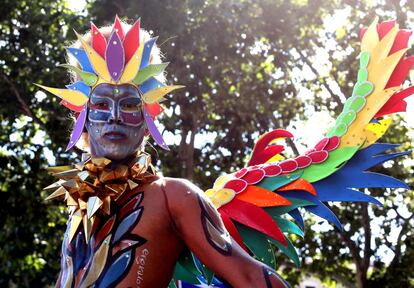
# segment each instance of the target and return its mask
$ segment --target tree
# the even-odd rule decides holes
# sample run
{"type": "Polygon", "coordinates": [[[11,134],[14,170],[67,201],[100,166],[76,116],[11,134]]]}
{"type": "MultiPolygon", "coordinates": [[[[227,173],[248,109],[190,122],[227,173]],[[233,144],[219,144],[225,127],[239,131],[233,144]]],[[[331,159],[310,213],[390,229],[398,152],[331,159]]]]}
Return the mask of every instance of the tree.
{"type": "Polygon", "coordinates": [[[0,286],[4,287],[13,284],[22,287],[40,287],[54,282],[59,266],[60,245],[66,220],[64,207],[44,202],[40,190],[52,181],[44,169],[48,166],[46,156],[51,154],[56,156],[56,162],[60,163],[74,157],[61,149],[68,135],[66,124],[67,115],[54,98],[35,98],[36,89],[33,83],[65,83],[68,79],[64,70],[54,73],[56,64],[64,62],[63,51],[68,27],[76,27],[82,17],[74,15],[66,7],[65,1],[2,1],[2,12],[0,16],[0,61],[1,65],[0,78],[0,116],[2,128],[0,135],[0,166],[2,172],[0,176],[1,189],[0,196],[0,225],[1,229],[0,238],[0,286]]]}

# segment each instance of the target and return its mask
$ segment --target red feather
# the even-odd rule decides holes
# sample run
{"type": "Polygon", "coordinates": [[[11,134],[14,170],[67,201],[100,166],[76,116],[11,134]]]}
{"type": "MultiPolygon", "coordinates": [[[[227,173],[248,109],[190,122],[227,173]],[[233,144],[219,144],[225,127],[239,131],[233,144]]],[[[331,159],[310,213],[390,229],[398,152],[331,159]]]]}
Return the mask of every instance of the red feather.
{"type": "Polygon", "coordinates": [[[91,43],[92,47],[101,57],[105,58],[105,54],[107,42],[106,39],[96,26],[91,22],[91,43]]]}
{"type": "Polygon", "coordinates": [[[140,19],[138,19],[129,30],[126,35],[123,43],[125,54],[125,63],[127,63],[136,51],[140,45],[139,41],[140,23],[140,19]]]}
{"type": "Polygon", "coordinates": [[[218,210],[220,213],[221,218],[224,224],[224,225],[232,237],[244,250],[248,251],[248,249],[244,243],[236,227],[232,221],[226,213],[220,211],[221,209],[219,208],[218,210]]]}
{"type": "Polygon", "coordinates": [[[280,229],[275,221],[261,208],[249,203],[234,198],[233,200],[220,208],[220,210],[224,212],[232,219],[238,222],[256,230],[276,240],[286,246],[286,240],[284,235],[280,229]]]}

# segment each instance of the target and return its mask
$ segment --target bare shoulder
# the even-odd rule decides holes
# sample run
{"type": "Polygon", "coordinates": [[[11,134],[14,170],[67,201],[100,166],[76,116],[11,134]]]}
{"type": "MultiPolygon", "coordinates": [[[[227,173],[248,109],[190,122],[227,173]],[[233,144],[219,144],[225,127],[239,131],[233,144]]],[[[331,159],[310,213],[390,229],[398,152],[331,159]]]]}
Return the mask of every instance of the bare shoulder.
{"type": "Polygon", "coordinates": [[[170,208],[175,211],[179,213],[182,208],[188,209],[195,205],[199,205],[198,204],[199,199],[205,199],[205,195],[203,191],[198,187],[190,181],[185,179],[179,178],[174,178],[164,177],[163,180],[165,193],[169,203],[170,208]]]}

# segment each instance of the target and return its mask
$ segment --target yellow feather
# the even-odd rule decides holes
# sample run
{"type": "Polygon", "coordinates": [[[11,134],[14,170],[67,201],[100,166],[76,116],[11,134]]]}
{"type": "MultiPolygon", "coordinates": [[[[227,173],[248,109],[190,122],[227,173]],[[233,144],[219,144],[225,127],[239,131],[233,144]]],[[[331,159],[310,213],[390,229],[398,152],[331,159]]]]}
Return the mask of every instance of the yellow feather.
{"type": "Polygon", "coordinates": [[[166,86],[152,90],[144,94],[142,98],[143,98],[143,101],[148,104],[152,104],[158,101],[165,95],[173,91],[174,90],[179,89],[184,87],[186,86],[179,85],[175,85],[173,86],[166,86]]]}
{"type": "Polygon", "coordinates": [[[381,91],[378,93],[374,93],[368,96],[367,102],[363,109],[358,113],[357,117],[353,123],[349,126],[346,134],[341,137],[341,142],[340,147],[353,147],[361,145],[365,142],[367,137],[364,129],[379,110],[399,88],[399,87],[395,88],[391,88],[381,91]]]}
{"type": "Polygon", "coordinates": [[[283,155],[278,154],[276,155],[275,155],[265,162],[267,163],[271,163],[281,161],[285,159],[285,157],[281,156],[283,155]]]}
{"type": "Polygon", "coordinates": [[[87,55],[89,60],[98,76],[102,78],[108,82],[113,82],[107,67],[106,61],[85,41],[81,35],[79,35],[75,30],[75,32],[85,51],[87,55]]]}
{"type": "Polygon", "coordinates": [[[83,93],[79,91],[75,90],[67,89],[61,89],[43,86],[44,85],[34,84],[37,86],[49,92],[73,105],[78,106],[82,106],[88,101],[88,97],[83,93]]]}
{"type": "Polygon", "coordinates": [[[369,98],[373,98],[372,96],[377,92],[383,90],[388,82],[391,75],[401,58],[406,52],[409,49],[403,49],[399,51],[376,63],[368,66],[368,81],[373,83],[375,88],[374,93],[367,97],[369,98]]]}
{"type": "Polygon", "coordinates": [[[376,45],[377,45],[379,41],[379,37],[377,31],[378,17],[376,17],[369,27],[365,33],[361,43],[361,50],[362,52],[366,51],[371,52],[376,45]]]}
{"type": "Polygon", "coordinates": [[[139,47],[131,58],[127,64],[119,81],[121,83],[127,83],[132,81],[135,77],[139,70],[142,58],[143,49],[144,45],[140,45],[139,47]]]}
{"type": "Polygon", "coordinates": [[[368,147],[369,146],[374,143],[380,138],[384,135],[387,130],[392,122],[391,117],[386,119],[381,120],[377,123],[370,123],[365,127],[366,141],[363,146],[362,148],[368,147]]]}
{"type": "Polygon", "coordinates": [[[386,59],[393,45],[394,41],[399,29],[397,24],[381,39],[381,40],[378,44],[373,50],[371,56],[371,61],[379,62],[381,60],[386,59]]]}

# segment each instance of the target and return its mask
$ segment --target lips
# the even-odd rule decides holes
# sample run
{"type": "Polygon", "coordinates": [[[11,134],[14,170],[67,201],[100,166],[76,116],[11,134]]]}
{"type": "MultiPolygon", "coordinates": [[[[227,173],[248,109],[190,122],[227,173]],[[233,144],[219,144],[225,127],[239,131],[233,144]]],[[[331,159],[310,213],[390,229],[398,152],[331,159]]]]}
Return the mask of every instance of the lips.
{"type": "Polygon", "coordinates": [[[122,133],[123,132],[112,131],[104,134],[104,138],[114,141],[116,141],[123,140],[127,138],[126,134],[122,133]]]}

